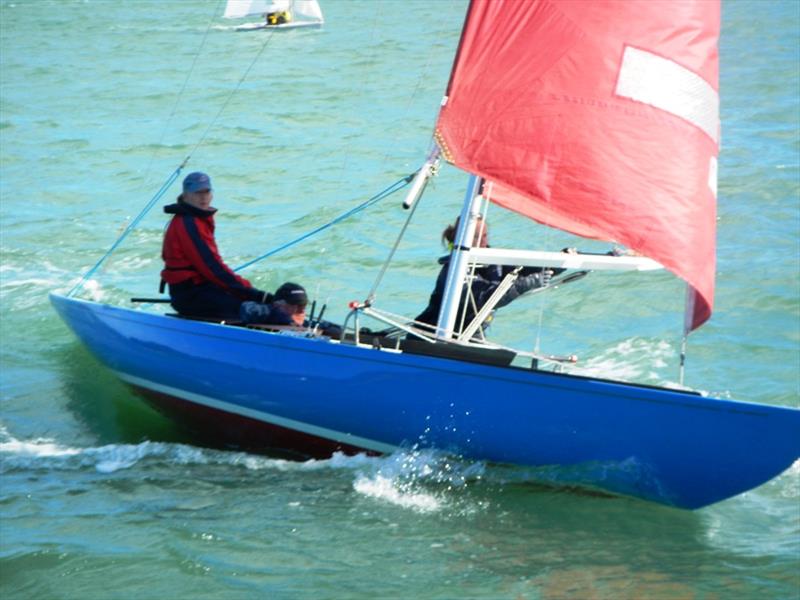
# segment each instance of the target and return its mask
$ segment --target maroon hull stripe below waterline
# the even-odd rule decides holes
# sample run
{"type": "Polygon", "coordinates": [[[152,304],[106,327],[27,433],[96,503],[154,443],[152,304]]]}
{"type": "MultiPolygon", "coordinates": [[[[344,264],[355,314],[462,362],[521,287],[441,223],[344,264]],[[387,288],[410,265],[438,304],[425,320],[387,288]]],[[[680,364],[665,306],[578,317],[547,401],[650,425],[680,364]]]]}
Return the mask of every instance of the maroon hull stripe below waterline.
{"type": "Polygon", "coordinates": [[[207,443],[214,446],[231,447],[257,452],[276,453],[299,459],[310,458],[327,458],[337,451],[350,455],[361,453],[376,455],[380,453],[291,429],[244,416],[217,409],[129,383],[130,387],[154,408],[207,443]]]}

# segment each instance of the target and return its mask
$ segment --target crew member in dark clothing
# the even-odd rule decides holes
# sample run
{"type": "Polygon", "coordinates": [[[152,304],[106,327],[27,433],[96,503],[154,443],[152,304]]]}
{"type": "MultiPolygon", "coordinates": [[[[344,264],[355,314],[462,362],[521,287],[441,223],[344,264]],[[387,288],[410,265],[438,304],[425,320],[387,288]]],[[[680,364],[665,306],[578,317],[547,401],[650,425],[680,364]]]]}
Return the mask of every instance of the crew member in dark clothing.
{"type": "MultiPolygon", "coordinates": [[[[466,309],[464,313],[463,326],[467,327],[495,291],[508,273],[512,272],[517,267],[496,265],[487,265],[476,268],[468,290],[465,285],[459,304],[457,323],[461,323],[461,317],[466,301],[466,309]],[[470,292],[474,301],[469,297],[470,292]]],[[[496,308],[503,307],[530,290],[547,286],[552,276],[561,273],[565,269],[549,269],[538,267],[525,267],[519,271],[517,278],[497,304],[496,308]]],[[[438,321],[450,260],[450,254],[439,259],[442,266],[428,304],[424,311],[417,316],[415,320],[435,327],[438,321]]],[[[477,223],[473,247],[488,247],[488,224],[480,218],[477,223]]],[[[458,218],[454,224],[449,226],[442,232],[442,240],[452,248],[458,226],[458,218]]],[[[487,328],[492,319],[492,313],[481,325],[482,330],[487,328]]]]}
{"type": "Polygon", "coordinates": [[[268,305],[251,301],[243,302],[240,308],[240,315],[243,321],[251,323],[306,326],[306,307],[308,303],[308,299],[305,289],[296,283],[286,282],[277,289],[268,305]]]}
{"type": "MultiPolygon", "coordinates": [[[[162,255],[166,267],[161,273],[162,282],[168,284],[172,306],[181,315],[229,320],[241,320],[240,308],[244,302],[265,307],[262,317],[270,312],[267,304],[273,300],[271,294],[253,287],[249,281],[235,274],[220,257],[214,237],[216,209],[211,207],[213,193],[210,177],[204,173],[195,172],[187,175],[183,182],[183,191],[175,203],[164,207],[165,213],[174,215],[166,231],[163,242],[162,255]]],[[[251,308],[248,314],[252,318],[257,318],[258,311],[251,308]]]]}
{"type": "Polygon", "coordinates": [[[308,298],[305,288],[295,283],[286,282],[277,289],[269,304],[263,304],[250,301],[243,302],[240,309],[240,315],[243,321],[251,323],[282,325],[310,328],[319,333],[328,337],[339,337],[342,332],[341,326],[318,318],[315,319],[313,313],[307,320],[306,313],[308,298]]]}

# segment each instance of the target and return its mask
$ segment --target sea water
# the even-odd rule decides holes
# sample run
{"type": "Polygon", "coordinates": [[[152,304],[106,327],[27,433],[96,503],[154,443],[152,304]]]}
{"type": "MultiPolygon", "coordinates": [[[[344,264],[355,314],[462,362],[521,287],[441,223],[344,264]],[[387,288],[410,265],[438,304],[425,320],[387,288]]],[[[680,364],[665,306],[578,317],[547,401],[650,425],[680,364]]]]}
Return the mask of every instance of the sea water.
{"type": "MultiPolygon", "coordinates": [[[[200,446],[129,391],[84,350],[48,305],[48,292],[66,292],[102,257],[188,155],[186,169],[208,171],[214,180],[220,251],[236,267],[327,223],[419,167],[426,154],[466,8],[464,0],[322,1],[326,24],[318,30],[237,33],[224,18],[221,0],[0,0],[0,358],[0,594],[3,598],[124,599],[175,598],[800,598],[800,465],[753,491],[693,513],[541,484],[535,471],[461,461],[432,452],[296,462],[200,446]]],[[[686,384],[717,396],[796,407],[800,393],[800,3],[731,1],[724,4],[721,48],[722,148],[720,163],[716,313],[689,341],[686,384]]],[[[676,385],[684,287],[668,274],[594,274],[558,290],[519,301],[501,310],[490,333],[497,341],[553,354],[578,354],[582,371],[657,385],[676,385]]],[[[345,317],[347,301],[364,299],[407,216],[398,194],[242,272],[257,286],[271,290],[285,280],[301,281],[333,321],[345,317]]],[[[466,185],[464,174],[444,167],[427,192],[377,293],[378,306],[411,317],[424,307],[438,271],[439,233],[456,216],[466,185]]],[[[160,209],[179,192],[174,184],[85,284],[82,296],[125,305],[132,296],[157,296],[160,242],[166,219],[160,209]]],[[[494,207],[490,212],[491,242],[533,248],[605,248],[539,227],[494,207]]]]}

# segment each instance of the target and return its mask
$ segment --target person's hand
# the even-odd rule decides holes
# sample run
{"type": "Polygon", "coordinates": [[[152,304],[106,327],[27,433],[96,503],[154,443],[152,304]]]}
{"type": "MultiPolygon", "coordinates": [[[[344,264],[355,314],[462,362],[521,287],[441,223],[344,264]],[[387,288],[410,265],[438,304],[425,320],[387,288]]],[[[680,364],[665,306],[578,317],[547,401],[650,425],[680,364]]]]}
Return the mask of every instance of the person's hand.
{"type": "Polygon", "coordinates": [[[539,281],[541,287],[545,287],[549,286],[554,272],[550,269],[544,269],[539,275],[539,281]]]}
{"type": "Polygon", "coordinates": [[[608,254],[616,257],[623,256],[630,256],[634,257],[643,256],[642,254],[633,250],[615,246],[608,254]]]}

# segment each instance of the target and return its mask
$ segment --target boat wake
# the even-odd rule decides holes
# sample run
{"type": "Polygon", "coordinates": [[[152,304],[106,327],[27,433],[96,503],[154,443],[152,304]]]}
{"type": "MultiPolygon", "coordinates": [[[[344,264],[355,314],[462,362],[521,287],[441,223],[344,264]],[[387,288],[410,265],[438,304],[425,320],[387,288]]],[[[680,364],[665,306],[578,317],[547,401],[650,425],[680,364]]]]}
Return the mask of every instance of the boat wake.
{"type": "MultiPolygon", "coordinates": [[[[128,469],[180,465],[232,466],[249,471],[271,471],[276,472],[343,471],[352,473],[352,488],[357,494],[375,501],[420,513],[456,512],[460,515],[473,514],[487,508],[488,502],[473,494],[464,494],[467,489],[487,486],[505,488],[530,485],[550,491],[576,491],[582,495],[609,495],[586,486],[586,481],[595,481],[602,487],[602,483],[614,479],[617,489],[624,489],[626,481],[641,486],[643,481],[655,486],[657,482],[648,477],[636,462],[582,464],[568,467],[560,466],[528,467],[493,465],[461,459],[437,450],[425,449],[404,449],[387,456],[347,455],[337,453],[328,459],[312,459],[301,462],[246,453],[205,448],[176,443],[146,441],[136,444],[111,444],[94,447],[73,447],[45,437],[22,440],[15,438],[0,424],[0,475],[26,471],[81,471],[89,469],[104,475],[128,469]]],[[[779,478],[770,484],[778,488],[780,497],[800,498],[800,459],[779,478]]]]}
{"type": "Polygon", "coordinates": [[[448,505],[447,494],[451,490],[464,487],[468,480],[481,478],[485,469],[482,463],[457,462],[438,451],[401,451],[386,457],[373,457],[362,454],[351,456],[337,453],[328,459],[312,459],[301,462],[237,452],[210,449],[175,443],[145,441],[138,444],[112,444],[95,447],[75,447],[62,444],[52,438],[17,439],[0,425],[0,474],[24,471],[79,471],[91,469],[99,473],[108,474],[140,466],[177,465],[228,465],[252,471],[304,472],[322,470],[340,470],[354,472],[353,489],[359,494],[401,507],[425,513],[437,511],[448,505]]]}
{"type": "Polygon", "coordinates": [[[65,446],[50,438],[38,438],[23,440],[13,437],[4,427],[0,427],[0,473],[24,470],[57,470],[66,471],[90,468],[102,473],[109,473],[132,468],[143,463],[175,465],[224,465],[237,466],[250,470],[305,470],[319,468],[325,463],[335,464],[335,459],[299,463],[281,459],[276,459],[244,453],[209,449],[175,443],[145,441],[138,444],[112,444],[96,447],[77,447],[65,446]]]}
{"type": "Polygon", "coordinates": [[[4,430],[0,436],[0,473],[27,470],[50,470],[67,471],[91,468],[101,473],[110,473],[129,468],[143,461],[153,459],[179,464],[201,463],[206,464],[214,461],[201,449],[183,445],[148,441],[137,444],[110,444],[105,446],[80,448],[61,445],[54,440],[47,438],[37,438],[25,441],[12,438],[4,430]]]}

